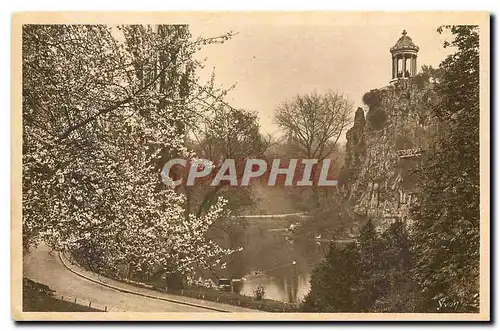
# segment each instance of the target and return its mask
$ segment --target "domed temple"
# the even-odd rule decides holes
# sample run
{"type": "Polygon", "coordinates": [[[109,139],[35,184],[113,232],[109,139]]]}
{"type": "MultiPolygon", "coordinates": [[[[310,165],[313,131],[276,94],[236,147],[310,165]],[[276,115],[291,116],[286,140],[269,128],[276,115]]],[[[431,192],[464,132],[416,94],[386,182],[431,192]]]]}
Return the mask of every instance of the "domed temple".
{"type": "Polygon", "coordinates": [[[411,207],[417,198],[417,179],[414,172],[421,164],[421,156],[425,151],[434,147],[436,139],[439,135],[439,128],[431,111],[437,101],[433,82],[417,76],[417,54],[419,49],[405,31],[390,51],[392,55],[392,79],[390,85],[371,90],[363,96],[363,101],[368,108],[367,113],[361,106],[355,113],[353,125],[346,134],[346,146],[345,159],[340,178],[340,188],[352,207],[356,219],[362,222],[367,219],[371,219],[379,231],[385,229],[396,219],[411,225],[411,207]]]}
{"type": "Polygon", "coordinates": [[[412,40],[407,34],[406,30],[403,30],[402,35],[396,43],[390,50],[392,57],[392,78],[391,82],[395,81],[395,80],[407,78],[415,76],[417,72],[417,54],[420,48],[414,44],[412,40]]]}

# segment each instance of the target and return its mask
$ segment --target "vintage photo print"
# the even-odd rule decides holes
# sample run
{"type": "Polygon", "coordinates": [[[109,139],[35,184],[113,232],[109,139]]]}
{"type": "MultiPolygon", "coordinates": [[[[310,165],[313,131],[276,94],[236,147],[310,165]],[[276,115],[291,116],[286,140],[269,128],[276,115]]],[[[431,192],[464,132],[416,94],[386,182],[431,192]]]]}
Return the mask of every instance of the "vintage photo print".
{"type": "Polygon", "coordinates": [[[489,215],[490,141],[490,17],[488,12],[167,12],[136,13],[89,12],[17,13],[12,19],[12,315],[15,320],[233,320],[301,320],[348,321],[387,320],[485,321],[490,319],[490,219],[489,215]]]}

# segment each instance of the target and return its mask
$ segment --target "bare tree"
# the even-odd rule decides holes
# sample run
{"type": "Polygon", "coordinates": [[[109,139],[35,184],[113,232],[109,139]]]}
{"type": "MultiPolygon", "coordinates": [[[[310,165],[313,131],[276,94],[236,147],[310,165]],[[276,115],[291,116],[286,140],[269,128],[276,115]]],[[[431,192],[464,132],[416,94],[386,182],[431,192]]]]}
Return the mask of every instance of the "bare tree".
{"type": "MultiPolygon", "coordinates": [[[[236,163],[236,174],[238,181],[242,178],[244,171],[244,161],[249,158],[258,158],[263,156],[270,144],[270,138],[260,132],[257,114],[252,111],[234,108],[226,104],[214,108],[210,116],[204,117],[202,122],[191,131],[194,138],[189,147],[200,157],[213,161],[214,172],[219,170],[225,159],[234,159],[236,163]]],[[[205,181],[193,186],[184,185],[183,189],[186,195],[186,210],[189,210],[199,217],[205,214],[213,204],[217,203],[218,196],[222,196],[227,199],[227,207],[231,212],[232,216],[240,214],[255,203],[251,186],[232,186],[226,181],[221,181],[217,186],[210,186],[205,181]]],[[[238,241],[246,225],[244,218],[234,217],[221,218],[213,223],[211,228],[218,237],[228,239],[229,247],[237,248],[241,245],[238,241]]]]}
{"type": "MultiPolygon", "coordinates": [[[[343,95],[328,90],[325,94],[320,94],[315,92],[303,95],[298,95],[292,99],[284,102],[277,108],[275,118],[276,122],[287,134],[288,138],[300,157],[311,159],[317,159],[318,163],[324,160],[334,152],[341,135],[351,123],[352,103],[343,95]]],[[[316,205],[318,205],[317,186],[317,182],[313,186],[313,195],[316,205]]],[[[313,167],[312,177],[315,178],[316,172],[316,167],[313,167]]]]}
{"type": "MultiPolygon", "coordinates": [[[[196,141],[192,147],[200,157],[206,158],[214,162],[215,169],[218,169],[226,159],[234,159],[236,162],[237,178],[240,179],[243,174],[243,164],[247,158],[257,158],[263,156],[270,143],[269,138],[261,133],[257,115],[251,111],[229,107],[219,107],[213,112],[213,116],[204,118],[204,123],[199,129],[192,131],[196,141]]],[[[211,187],[197,188],[198,193],[202,195],[201,202],[196,213],[200,217],[216,201],[219,193],[222,189],[231,190],[227,182],[223,181],[218,185],[211,187]]],[[[244,201],[249,199],[234,199],[233,212],[237,212],[247,204],[244,201]]],[[[237,197],[248,196],[248,194],[237,194],[233,192],[232,197],[237,197]]],[[[239,187],[233,191],[243,192],[247,189],[239,187]]]]}

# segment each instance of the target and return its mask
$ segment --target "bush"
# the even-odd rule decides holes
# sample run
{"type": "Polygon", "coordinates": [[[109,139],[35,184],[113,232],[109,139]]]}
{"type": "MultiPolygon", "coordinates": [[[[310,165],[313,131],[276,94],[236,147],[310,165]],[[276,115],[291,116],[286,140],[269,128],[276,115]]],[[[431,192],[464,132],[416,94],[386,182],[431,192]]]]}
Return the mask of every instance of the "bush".
{"type": "Polygon", "coordinates": [[[265,289],[263,285],[259,284],[256,288],[253,293],[256,300],[262,300],[264,298],[265,294],[265,289]]]}
{"type": "Polygon", "coordinates": [[[374,90],[373,89],[372,91],[365,93],[362,98],[363,103],[370,107],[379,105],[380,101],[380,96],[378,91],[374,90]]]}
{"type": "Polygon", "coordinates": [[[380,130],[383,129],[386,119],[386,114],[384,110],[381,107],[377,106],[372,106],[374,107],[370,107],[370,109],[367,114],[367,120],[369,123],[372,129],[376,130],[380,130]]]}

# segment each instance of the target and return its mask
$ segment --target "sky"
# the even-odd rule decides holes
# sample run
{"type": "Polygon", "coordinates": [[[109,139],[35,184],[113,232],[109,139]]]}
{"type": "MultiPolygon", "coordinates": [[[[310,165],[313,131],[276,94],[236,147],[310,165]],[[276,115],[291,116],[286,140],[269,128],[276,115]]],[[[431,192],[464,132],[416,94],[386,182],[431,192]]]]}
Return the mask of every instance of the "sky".
{"type": "Polygon", "coordinates": [[[193,35],[206,37],[220,35],[232,31],[238,34],[224,44],[208,45],[196,55],[201,59],[206,58],[206,66],[201,73],[202,79],[208,79],[214,69],[216,84],[226,87],[237,85],[228,95],[226,101],[236,108],[243,108],[256,111],[259,117],[262,131],[266,133],[280,134],[279,129],[273,121],[275,109],[280,103],[297,95],[314,91],[321,92],[330,89],[336,92],[345,94],[353,104],[353,112],[358,106],[365,107],[361,101],[363,94],[373,89],[388,85],[391,78],[391,56],[389,49],[396,43],[404,28],[419,48],[417,62],[418,69],[424,64],[437,67],[451,50],[443,48],[443,42],[451,36],[437,34],[437,24],[426,24],[420,20],[405,22],[398,21],[397,24],[380,24],[336,25],[323,22],[270,20],[222,19],[215,18],[193,23],[189,25],[193,35]]]}

